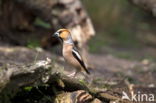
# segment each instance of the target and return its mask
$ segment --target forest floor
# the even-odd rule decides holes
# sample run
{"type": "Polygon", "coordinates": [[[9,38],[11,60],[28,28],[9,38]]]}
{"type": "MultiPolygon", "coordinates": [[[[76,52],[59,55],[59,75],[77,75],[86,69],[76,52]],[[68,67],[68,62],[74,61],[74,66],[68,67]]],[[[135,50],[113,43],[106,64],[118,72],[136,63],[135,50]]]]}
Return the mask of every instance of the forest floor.
{"type": "MultiPolygon", "coordinates": [[[[125,49],[117,48],[118,49],[111,48],[111,53],[107,52],[110,51],[110,46],[109,49],[104,47],[100,53],[90,54],[88,58],[89,59],[89,63],[93,65],[93,69],[92,76],[93,80],[92,82],[95,87],[106,88],[104,89],[113,90],[114,92],[110,94],[114,96],[119,96],[121,99],[122,92],[127,92],[125,93],[130,94],[129,97],[131,97],[133,93],[137,95],[137,96],[143,94],[148,94],[146,95],[152,94],[156,96],[156,87],[155,89],[156,83],[155,79],[156,77],[156,66],[155,61],[156,53],[155,55],[156,49],[145,47],[147,48],[137,49],[134,50],[130,48],[129,49],[125,49]]],[[[148,103],[147,101],[144,103],[148,103]]]]}
{"type": "MultiPolygon", "coordinates": [[[[107,81],[116,81],[120,80],[125,79],[129,80],[129,82],[134,84],[147,86],[151,86],[151,85],[155,86],[156,84],[155,77],[156,79],[156,66],[154,58],[156,57],[156,55],[154,51],[154,49],[149,48],[143,49],[132,51],[132,48],[131,51],[127,49],[127,56],[122,56],[121,57],[122,52],[124,53],[126,52],[124,49],[124,52],[120,50],[122,49],[118,49],[118,51],[114,50],[114,52],[116,52],[115,56],[114,54],[107,53],[93,54],[90,56],[91,64],[94,64],[96,70],[98,74],[99,75],[103,76],[104,80],[107,81]],[[147,55],[150,54],[151,58],[149,57],[144,56],[147,55]],[[120,56],[118,55],[116,54],[120,52],[120,56]],[[129,56],[128,58],[128,54],[129,52],[129,56]]],[[[103,51],[108,51],[105,49],[105,47],[103,51]]]]}
{"type": "MultiPolygon", "coordinates": [[[[105,90],[110,90],[114,92],[110,94],[116,97],[116,95],[120,97],[121,99],[122,93],[123,92],[125,92],[129,94],[133,92],[137,94],[139,91],[140,95],[142,93],[152,94],[156,95],[156,87],[155,89],[156,83],[155,79],[156,77],[156,65],[153,59],[146,58],[142,59],[129,59],[113,55],[112,54],[107,52],[106,48],[104,48],[102,53],[96,54],[92,54],[88,57],[89,61],[89,63],[93,65],[93,71],[90,77],[92,81],[92,85],[96,88],[101,88],[105,90]]],[[[23,47],[15,47],[1,46],[0,49],[0,63],[3,64],[4,62],[11,63],[27,63],[34,62],[37,60],[42,60],[47,58],[52,58],[52,60],[54,60],[59,61],[62,66],[66,70],[69,66],[65,64],[62,60],[60,56],[59,57],[50,53],[49,51],[40,50],[36,49],[31,49],[23,47]]],[[[143,49],[145,50],[141,50],[135,51],[136,54],[135,58],[138,58],[147,52],[152,54],[151,51],[153,52],[153,56],[154,54],[155,56],[154,49],[143,49]]],[[[68,68],[68,73],[72,73],[71,72],[68,68]]],[[[149,102],[144,102],[147,103],[149,102]]]]}
{"type": "Polygon", "coordinates": [[[130,98],[132,95],[132,93],[140,95],[138,93],[138,92],[142,94],[146,93],[148,94],[150,93],[156,95],[156,87],[155,89],[156,83],[155,79],[156,77],[156,66],[154,58],[156,57],[156,53],[155,55],[156,50],[155,49],[146,47],[147,48],[137,49],[133,50],[133,49],[129,48],[131,49],[116,48],[111,49],[111,53],[107,52],[110,51],[108,48],[103,48],[102,53],[98,54],[95,54],[91,55],[90,59],[94,65],[96,69],[95,76],[94,76],[98,81],[100,83],[104,82],[105,86],[102,87],[109,87],[115,91],[119,93],[122,93],[124,90],[124,92],[128,90],[129,93],[131,93],[130,98]],[[128,88],[127,89],[127,90],[124,89],[128,88]]]}

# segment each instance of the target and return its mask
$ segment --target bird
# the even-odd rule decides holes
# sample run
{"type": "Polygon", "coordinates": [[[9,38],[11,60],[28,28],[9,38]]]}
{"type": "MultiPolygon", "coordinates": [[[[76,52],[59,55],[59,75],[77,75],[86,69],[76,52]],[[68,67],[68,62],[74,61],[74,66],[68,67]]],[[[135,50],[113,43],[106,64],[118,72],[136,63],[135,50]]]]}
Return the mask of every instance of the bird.
{"type": "Polygon", "coordinates": [[[68,29],[63,29],[65,28],[61,29],[60,29],[56,31],[53,35],[53,37],[59,38],[62,43],[62,53],[65,61],[76,69],[76,71],[68,76],[72,76],[74,77],[80,72],[86,71],[84,72],[89,75],[90,73],[80,53],[76,47],[75,46],[72,38],[71,33],[68,29]]]}

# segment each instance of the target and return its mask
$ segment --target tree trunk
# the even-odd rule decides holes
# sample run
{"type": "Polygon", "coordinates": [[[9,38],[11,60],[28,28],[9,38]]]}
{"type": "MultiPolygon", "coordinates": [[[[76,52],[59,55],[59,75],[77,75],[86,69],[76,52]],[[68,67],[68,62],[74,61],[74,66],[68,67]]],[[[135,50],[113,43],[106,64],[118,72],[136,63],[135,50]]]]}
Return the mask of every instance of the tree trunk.
{"type": "Polygon", "coordinates": [[[25,38],[29,38],[34,32],[35,30],[35,35],[39,33],[36,31],[40,31],[40,28],[36,28],[34,25],[36,18],[39,18],[45,22],[51,24],[50,28],[46,29],[43,29],[42,34],[39,34],[41,35],[34,38],[39,38],[41,37],[42,46],[45,47],[51,43],[55,42],[56,40],[51,39],[51,35],[58,29],[61,28],[65,28],[69,29],[72,33],[73,38],[75,42],[77,42],[79,47],[82,47],[90,38],[92,36],[95,34],[94,29],[92,23],[83,6],[80,0],[30,0],[2,0],[1,12],[0,21],[1,22],[0,27],[1,34],[0,35],[1,39],[5,41],[8,39],[20,45],[26,45],[27,41],[29,41],[25,38]],[[18,40],[21,36],[22,40],[18,40]],[[24,36],[27,35],[29,36],[24,36]]]}

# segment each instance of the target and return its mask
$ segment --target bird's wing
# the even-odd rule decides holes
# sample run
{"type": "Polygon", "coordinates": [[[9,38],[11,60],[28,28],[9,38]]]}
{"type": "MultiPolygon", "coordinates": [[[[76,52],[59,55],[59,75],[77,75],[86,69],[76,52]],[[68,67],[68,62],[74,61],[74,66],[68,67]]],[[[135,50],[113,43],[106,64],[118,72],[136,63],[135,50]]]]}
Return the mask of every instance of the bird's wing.
{"type": "Polygon", "coordinates": [[[80,54],[76,48],[73,48],[72,51],[73,56],[75,57],[80,64],[88,74],[90,74],[86,67],[80,54]]]}

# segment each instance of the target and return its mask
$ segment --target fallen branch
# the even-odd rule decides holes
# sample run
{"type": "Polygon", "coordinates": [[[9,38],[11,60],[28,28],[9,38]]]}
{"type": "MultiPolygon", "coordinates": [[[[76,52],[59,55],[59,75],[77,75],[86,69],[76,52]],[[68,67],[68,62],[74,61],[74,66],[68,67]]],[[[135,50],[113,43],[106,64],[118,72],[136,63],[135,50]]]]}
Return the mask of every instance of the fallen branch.
{"type": "Polygon", "coordinates": [[[59,88],[59,90],[69,92],[73,92],[79,90],[83,90],[87,92],[91,95],[93,99],[97,98],[103,102],[109,103],[111,101],[118,100],[120,99],[113,96],[112,96],[105,91],[106,92],[101,92],[100,90],[96,90],[90,86],[88,88],[87,84],[81,82],[77,79],[71,78],[65,75],[62,70],[60,66],[55,63],[51,62],[50,58],[45,61],[39,61],[35,63],[33,63],[29,65],[16,65],[14,64],[5,66],[5,67],[3,66],[0,73],[0,91],[0,98],[2,101],[6,90],[13,91],[20,89],[21,87],[32,86],[40,86],[44,84],[48,84],[50,87],[50,88],[54,87],[55,88],[59,88]],[[62,71],[63,72],[58,72],[58,71],[62,71]]]}

